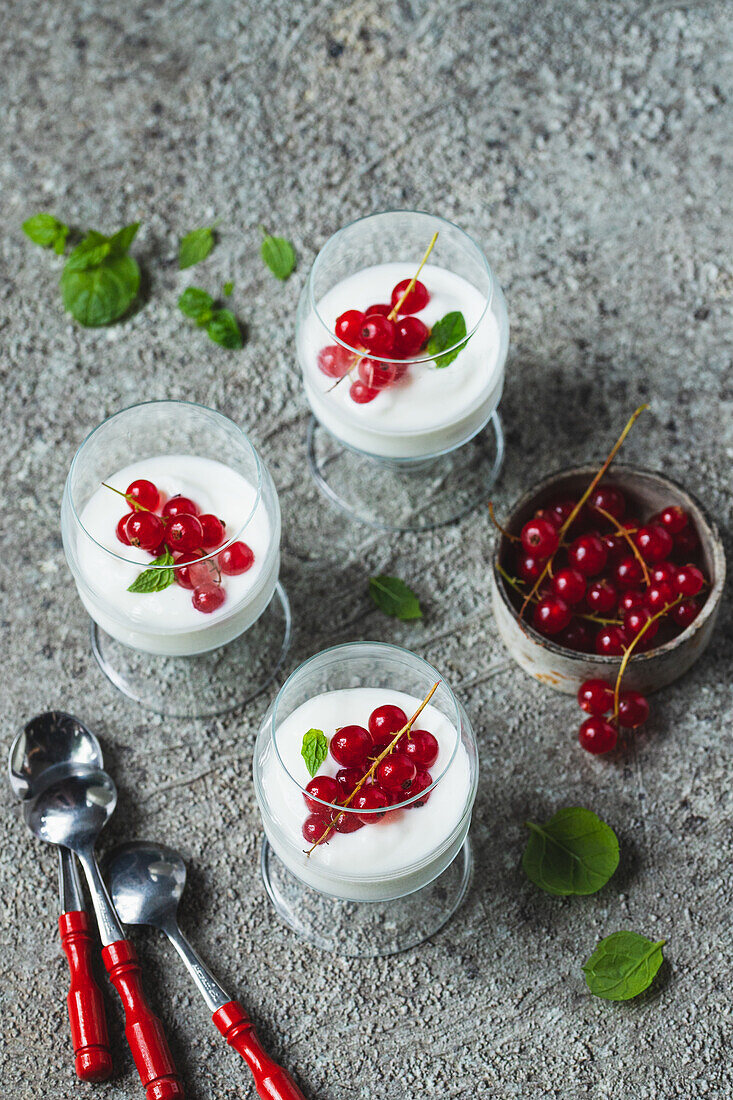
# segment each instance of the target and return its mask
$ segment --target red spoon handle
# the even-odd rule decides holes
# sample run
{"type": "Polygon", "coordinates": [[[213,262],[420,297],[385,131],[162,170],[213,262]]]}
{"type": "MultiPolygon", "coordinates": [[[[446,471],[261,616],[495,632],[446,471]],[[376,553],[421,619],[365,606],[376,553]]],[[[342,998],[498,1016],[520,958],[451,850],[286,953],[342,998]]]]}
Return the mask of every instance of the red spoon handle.
{"type": "Polygon", "coordinates": [[[142,987],[141,970],[134,947],[130,941],[123,939],[102,948],[102,955],[110,980],[121,997],[125,1013],[125,1033],[139,1074],[146,1091],[147,1100],[178,1100],[184,1096],[184,1091],[169,1050],[161,1022],[155,1015],[148,1004],[142,987]]]}
{"type": "Polygon", "coordinates": [[[305,1100],[303,1094],[287,1072],[270,1058],[262,1046],[252,1023],[243,1007],[236,1001],[230,1001],[214,1013],[213,1020],[216,1026],[227,1041],[246,1061],[254,1077],[257,1092],[261,1100],[305,1100]]]}
{"type": "Polygon", "coordinates": [[[68,961],[71,979],[67,1001],[77,1077],[86,1082],[99,1082],[109,1077],[112,1067],[102,992],[94,979],[92,965],[92,942],[88,915],[84,910],[64,912],[59,918],[59,926],[62,948],[68,961]]]}

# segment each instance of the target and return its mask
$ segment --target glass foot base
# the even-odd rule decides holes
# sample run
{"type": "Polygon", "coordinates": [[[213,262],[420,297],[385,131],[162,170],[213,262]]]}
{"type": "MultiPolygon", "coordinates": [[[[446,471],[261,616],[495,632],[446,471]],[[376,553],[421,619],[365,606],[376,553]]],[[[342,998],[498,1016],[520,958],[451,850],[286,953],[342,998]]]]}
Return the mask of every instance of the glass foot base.
{"type": "Polygon", "coordinates": [[[385,902],[363,902],[345,901],[326,896],[305,885],[289,871],[274,853],[267,840],[262,841],[261,870],[266,890],[281,919],[302,938],[322,949],[341,956],[368,957],[391,955],[419,945],[443,927],[463,902],[470,884],[473,862],[470,842],[467,837],[455,860],[436,880],[421,889],[402,898],[385,902]]]}
{"type": "Polygon", "coordinates": [[[486,500],[503,464],[504,438],[499,414],[495,411],[486,427],[470,441],[454,451],[425,461],[377,459],[345,447],[312,417],[307,434],[307,452],[310,471],[318,487],[330,501],[350,516],[379,529],[396,531],[433,529],[458,520],[486,500]]]}
{"type": "Polygon", "coordinates": [[[110,636],[95,623],[91,623],[91,639],[93,654],[100,668],[115,687],[131,699],[152,710],[167,716],[201,718],[225,713],[244,705],[267,687],[283,663],[291,642],[291,615],[288,597],[278,582],[271,602],[261,616],[245,633],[222,648],[199,655],[184,657],[156,656],[131,649],[110,636]]]}

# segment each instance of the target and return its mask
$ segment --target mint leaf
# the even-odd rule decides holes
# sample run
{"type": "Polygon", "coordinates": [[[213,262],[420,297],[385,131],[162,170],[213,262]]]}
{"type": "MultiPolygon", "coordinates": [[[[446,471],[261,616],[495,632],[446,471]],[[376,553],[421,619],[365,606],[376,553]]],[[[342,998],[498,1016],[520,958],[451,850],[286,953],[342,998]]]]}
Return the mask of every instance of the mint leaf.
{"type": "Polygon", "coordinates": [[[544,826],[526,822],[531,832],[522,860],[522,868],[533,883],[552,895],[560,896],[593,894],[604,886],[616,870],[619,862],[619,845],[615,832],[591,811],[580,807],[569,807],[558,811],[544,826]]]}
{"type": "Polygon", "coordinates": [[[206,326],[206,330],[211,340],[220,345],[230,349],[241,348],[243,344],[243,338],[236,317],[229,309],[218,309],[213,311],[211,317],[206,326]]]}
{"type": "Polygon", "coordinates": [[[140,223],[135,222],[119,230],[109,238],[110,250],[110,254],[117,255],[123,255],[128,251],[139,229],[140,223]]]}
{"type": "Polygon", "coordinates": [[[133,257],[126,256],[108,256],[100,263],[88,269],[72,269],[66,263],[61,278],[61,285],[64,307],[83,325],[93,327],[109,324],[125,314],[137,296],[140,280],[140,269],[133,257]]]}
{"type": "Polygon", "coordinates": [[[310,729],[303,738],[301,753],[311,778],[315,776],[328,753],[328,743],[323,731],[316,729],[310,729]]]}
{"type": "Polygon", "coordinates": [[[601,940],[583,967],[586,982],[591,992],[601,998],[614,1001],[623,1001],[635,997],[648,988],[662,964],[664,940],[654,942],[639,934],[628,931],[618,931],[601,940]]]}
{"type": "Polygon", "coordinates": [[[179,241],[179,269],[186,269],[204,260],[210,253],[214,245],[214,236],[213,231],[215,227],[213,226],[197,228],[186,235],[179,241]]]}
{"type": "Polygon", "coordinates": [[[111,251],[110,239],[102,234],[94,230],[90,230],[85,238],[74,248],[66,262],[65,271],[83,271],[99,265],[108,257],[111,251]]]}
{"type": "Polygon", "coordinates": [[[63,254],[69,231],[69,227],[60,222],[51,214],[43,212],[33,216],[22,223],[22,229],[31,241],[45,248],[52,247],[57,254],[63,254]]]}
{"type": "Polygon", "coordinates": [[[287,279],[294,269],[296,261],[295,251],[290,241],[284,238],[271,236],[261,227],[263,234],[263,240],[261,246],[262,259],[276,278],[283,281],[287,279]]]}
{"type": "Polygon", "coordinates": [[[464,315],[459,311],[452,311],[447,314],[433,326],[425,350],[428,355],[434,358],[435,363],[438,368],[444,368],[454,361],[467,342],[465,338],[467,330],[464,315]]]}
{"type": "Polygon", "coordinates": [[[378,608],[386,614],[404,621],[422,618],[422,613],[418,597],[400,578],[380,575],[369,579],[369,592],[372,599],[378,608]]]}
{"type": "Polygon", "coordinates": [[[202,289],[194,287],[188,287],[180,296],[178,300],[178,306],[185,316],[200,322],[204,317],[207,323],[211,319],[214,303],[214,299],[202,289]]]}
{"type": "Polygon", "coordinates": [[[133,583],[126,590],[133,593],[153,593],[162,591],[171,585],[174,581],[173,556],[167,548],[164,553],[153,561],[150,567],[140,573],[133,583]],[[164,566],[169,568],[152,568],[152,566],[164,566]]]}
{"type": "Polygon", "coordinates": [[[223,286],[222,292],[224,297],[228,297],[232,294],[234,287],[234,283],[228,280],[223,286]]]}

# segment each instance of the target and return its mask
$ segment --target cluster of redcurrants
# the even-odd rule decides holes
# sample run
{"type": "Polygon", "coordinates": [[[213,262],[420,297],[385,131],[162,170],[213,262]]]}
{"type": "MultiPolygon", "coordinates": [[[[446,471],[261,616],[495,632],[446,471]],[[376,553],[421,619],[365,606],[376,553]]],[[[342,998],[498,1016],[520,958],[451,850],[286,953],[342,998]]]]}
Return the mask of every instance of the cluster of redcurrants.
{"type": "Polygon", "coordinates": [[[587,751],[593,754],[603,754],[611,751],[616,747],[618,739],[618,728],[634,730],[642,726],[649,716],[649,705],[644,695],[634,689],[619,692],[618,713],[610,718],[605,717],[614,709],[614,686],[599,678],[583,682],[577,696],[580,707],[591,716],[582,723],[579,733],[579,743],[587,751]]]}
{"type": "Polygon", "coordinates": [[[378,758],[407,724],[407,716],[401,708],[387,703],[375,709],[369,717],[368,729],[355,724],[339,728],[331,739],[329,749],[332,757],[340,767],[335,776],[317,775],[307,784],[304,796],[309,813],[302,827],[303,838],[311,844],[327,843],[332,831],[350,833],[375,823],[408,799],[416,799],[403,808],[410,809],[422,806],[428,801],[433,780],[429,769],[435,764],[439,751],[438,740],[428,730],[414,729],[402,735],[395,747],[377,766],[373,775],[361,786],[349,805],[349,811],[339,812],[324,804],[338,805],[350,797],[378,758]]]}
{"type": "Polygon", "coordinates": [[[374,400],[380,391],[395,384],[403,377],[410,364],[404,361],[417,356],[424,347],[430,335],[430,331],[423,321],[412,315],[423,309],[429,300],[429,293],[423,283],[416,281],[402,303],[400,302],[411,280],[405,279],[395,285],[392,291],[390,304],[376,303],[363,311],[352,309],[345,311],[336,320],[335,335],[349,347],[338,344],[326,346],[318,354],[318,365],[323,374],[339,380],[356,366],[358,377],[350,385],[349,394],[354,403],[363,404],[374,400]],[[381,359],[369,358],[370,354],[381,359]]]}
{"type": "Polygon", "coordinates": [[[116,534],[119,541],[146,551],[156,559],[169,550],[174,560],[174,579],[183,588],[192,590],[192,602],[195,609],[203,613],[213,613],[225,602],[225,592],[221,582],[221,574],[238,575],[250,569],[254,562],[254,554],[248,545],[239,541],[230,544],[214,557],[209,557],[225,540],[225,523],[213,514],[202,514],[194,501],[179,494],[165,499],[151,480],[139,479],[129,485],[125,494],[131,509],[117,523],[116,534]]]}
{"type": "Polygon", "coordinates": [[[558,500],[538,510],[522,529],[516,568],[522,583],[529,593],[550,559],[552,568],[548,570],[533,608],[533,627],[569,649],[619,657],[640,633],[635,649],[652,649],[661,622],[669,639],[691,624],[702,606],[697,598],[707,581],[699,567],[687,561],[699,548],[699,540],[686,512],[677,505],[667,506],[643,524],[628,512],[624,493],[612,486],[600,486],[593,492],[570,527],[571,541],[560,543],[559,530],[578,503],[570,498],[558,500]]]}

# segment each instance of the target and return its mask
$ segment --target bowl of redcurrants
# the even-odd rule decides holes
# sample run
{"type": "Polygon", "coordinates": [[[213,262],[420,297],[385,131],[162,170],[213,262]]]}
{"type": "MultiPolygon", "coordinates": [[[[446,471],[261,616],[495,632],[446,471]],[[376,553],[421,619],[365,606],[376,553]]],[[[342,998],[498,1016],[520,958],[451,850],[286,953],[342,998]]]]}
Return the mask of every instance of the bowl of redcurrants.
{"type": "Polygon", "coordinates": [[[578,511],[576,507],[599,471],[592,466],[570,469],[551,475],[525,494],[502,522],[493,560],[492,581],[493,607],[499,633],[515,661],[537,679],[563,693],[576,693],[589,680],[598,679],[613,684],[624,661],[623,687],[647,693],[667,685],[687,671],[709,643],[720,603],[726,570],[723,546],[716,528],[698,501],[678,484],[659,473],[615,464],[602,476],[578,511]]]}

